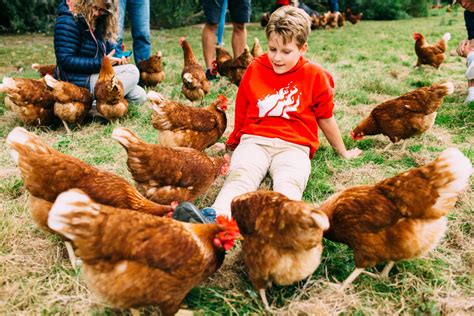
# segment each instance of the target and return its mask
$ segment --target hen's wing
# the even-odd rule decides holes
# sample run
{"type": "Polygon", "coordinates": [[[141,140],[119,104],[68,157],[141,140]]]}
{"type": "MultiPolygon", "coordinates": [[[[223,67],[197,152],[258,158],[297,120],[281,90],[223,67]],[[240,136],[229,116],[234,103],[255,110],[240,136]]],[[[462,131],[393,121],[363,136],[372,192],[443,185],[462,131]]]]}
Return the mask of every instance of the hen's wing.
{"type": "Polygon", "coordinates": [[[172,101],[164,101],[158,104],[153,103],[152,107],[154,111],[153,120],[155,127],[159,130],[176,130],[189,129],[202,132],[211,130],[216,127],[217,123],[215,115],[207,109],[191,107],[172,101]]]}
{"type": "Polygon", "coordinates": [[[313,206],[301,201],[292,201],[280,193],[267,191],[258,191],[241,195],[233,199],[231,206],[232,214],[236,220],[240,230],[243,236],[250,235],[257,236],[263,240],[269,240],[278,247],[298,249],[308,249],[315,246],[320,242],[320,237],[313,232],[328,229],[329,223],[326,215],[313,206]]]}
{"type": "Polygon", "coordinates": [[[384,180],[372,186],[366,186],[354,187],[336,194],[319,207],[330,217],[331,226],[328,234],[335,233],[349,242],[352,233],[376,233],[393,225],[403,218],[418,219],[436,219],[447,214],[454,207],[457,193],[465,187],[472,172],[472,167],[470,162],[459,150],[451,148],[444,151],[438,159],[422,167],[413,169],[389,179],[384,180]]]}
{"type": "Polygon", "coordinates": [[[81,102],[87,104],[92,103],[92,96],[90,92],[86,89],[75,85],[69,82],[59,81],[55,79],[51,76],[47,74],[44,78],[45,81],[48,86],[53,89],[52,91],[57,101],[64,103],[69,102],[81,102]]]}
{"type": "Polygon", "coordinates": [[[124,179],[114,174],[95,168],[76,158],[59,152],[44,144],[39,137],[17,126],[7,137],[7,143],[12,151],[12,155],[19,166],[25,185],[31,194],[53,203],[58,194],[72,188],[79,188],[85,191],[97,202],[118,207],[135,209],[159,215],[172,211],[171,207],[153,203],[147,200],[141,195],[124,179]]]}
{"type": "Polygon", "coordinates": [[[197,150],[190,148],[171,148],[158,145],[145,143],[136,135],[128,129],[122,128],[116,128],[112,134],[112,138],[118,141],[127,149],[128,155],[127,163],[134,179],[137,183],[141,192],[146,196],[156,202],[165,203],[169,203],[174,201],[193,200],[211,185],[216,176],[212,160],[205,154],[197,150]]]}
{"type": "Polygon", "coordinates": [[[129,210],[116,208],[95,203],[82,191],[75,189],[60,194],[56,200],[49,214],[48,223],[49,227],[71,239],[77,248],[77,254],[87,263],[93,263],[99,260],[108,260],[115,262],[122,260],[133,260],[155,268],[161,269],[170,273],[179,268],[199,252],[199,248],[182,224],[171,219],[159,217],[129,210]]]}
{"type": "Polygon", "coordinates": [[[426,115],[430,114],[434,112],[438,109],[441,104],[444,97],[454,92],[454,85],[450,82],[442,84],[436,84],[429,87],[425,87],[417,89],[402,96],[400,100],[404,103],[405,108],[412,112],[426,115]]]}

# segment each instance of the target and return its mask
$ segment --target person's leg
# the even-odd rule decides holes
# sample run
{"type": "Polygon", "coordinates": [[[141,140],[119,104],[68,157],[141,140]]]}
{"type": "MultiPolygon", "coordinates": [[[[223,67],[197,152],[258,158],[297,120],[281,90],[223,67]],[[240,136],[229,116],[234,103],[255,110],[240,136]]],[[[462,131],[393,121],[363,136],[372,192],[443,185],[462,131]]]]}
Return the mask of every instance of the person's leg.
{"type": "Polygon", "coordinates": [[[91,93],[94,97],[95,99],[94,92],[95,85],[98,79],[99,75],[98,73],[96,74],[91,74],[89,80],[89,89],[91,93]]]}
{"type": "MultiPolygon", "coordinates": [[[[467,68],[465,75],[468,80],[468,94],[465,100],[465,103],[469,103],[474,101],[474,53],[470,52],[468,55],[466,60],[467,68]]],[[[471,43],[474,42],[474,13],[467,10],[464,10],[464,16],[465,24],[469,40],[471,40],[471,43]]],[[[471,47],[474,47],[472,44],[471,47]]]]}
{"type": "Polygon", "coordinates": [[[149,0],[127,0],[127,9],[130,21],[132,34],[133,44],[134,59],[136,64],[142,60],[148,59],[151,55],[150,26],[150,4],[149,0]]]}
{"type": "Polygon", "coordinates": [[[273,191],[281,193],[293,200],[301,200],[311,172],[311,162],[309,158],[309,148],[307,147],[284,142],[287,143],[280,146],[275,146],[272,157],[272,162],[270,168],[270,174],[273,180],[273,191]]]}
{"type": "MultiPolygon", "coordinates": [[[[202,46],[204,59],[206,66],[207,70],[212,69],[212,63],[215,58],[216,34],[218,24],[220,19],[223,0],[201,0],[204,13],[206,20],[202,32],[202,46]]],[[[206,71],[206,74],[210,71],[206,71]]]]}
{"type": "Polygon", "coordinates": [[[464,11],[464,16],[465,24],[468,36],[469,41],[470,40],[474,38],[474,12],[471,12],[467,10],[464,11]]]}
{"type": "Polygon", "coordinates": [[[339,10],[338,0],[331,0],[329,1],[330,3],[330,11],[333,12],[338,12],[339,10]]]}
{"type": "Polygon", "coordinates": [[[118,79],[122,82],[124,91],[125,98],[131,102],[138,103],[142,103],[146,101],[146,92],[142,87],[138,86],[139,76],[139,70],[135,65],[131,64],[115,66],[113,68],[116,74],[118,79]]]}
{"type": "Polygon", "coordinates": [[[227,216],[231,216],[231,202],[233,198],[241,194],[257,190],[267,171],[270,164],[270,157],[266,147],[255,143],[251,141],[247,141],[243,140],[236,148],[232,156],[230,170],[225,182],[212,206],[218,214],[227,216]]]}
{"type": "Polygon", "coordinates": [[[217,24],[211,24],[205,23],[202,33],[202,43],[204,60],[206,65],[206,69],[212,69],[212,63],[215,59],[215,55],[216,37],[217,24]]]}
{"type": "Polygon", "coordinates": [[[247,40],[247,34],[245,24],[241,23],[233,23],[232,42],[232,47],[234,56],[239,56],[243,53],[245,48],[247,44],[246,42],[247,40]]]}
{"type": "Polygon", "coordinates": [[[117,43],[115,47],[115,54],[119,57],[122,53],[122,48],[124,33],[125,15],[127,0],[119,0],[118,3],[118,33],[118,38],[117,43]]]}
{"type": "Polygon", "coordinates": [[[229,10],[233,24],[232,41],[232,46],[234,57],[236,57],[242,54],[247,44],[247,34],[245,24],[250,21],[251,7],[251,0],[229,0],[229,10]]]}

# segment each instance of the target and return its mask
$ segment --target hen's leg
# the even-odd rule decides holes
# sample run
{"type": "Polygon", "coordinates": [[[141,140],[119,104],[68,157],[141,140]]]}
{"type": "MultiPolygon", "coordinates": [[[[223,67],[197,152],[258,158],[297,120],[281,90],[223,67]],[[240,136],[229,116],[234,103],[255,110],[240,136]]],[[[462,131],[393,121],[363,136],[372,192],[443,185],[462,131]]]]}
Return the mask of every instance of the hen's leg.
{"type": "Polygon", "coordinates": [[[266,311],[270,311],[270,309],[266,296],[265,288],[261,288],[260,290],[259,288],[259,293],[263,303],[266,311]]]}
{"type": "Polygon", "coordinates": [[[406,149],[407,140],[403,140],[402,143],[402,145],[401,150],[403,151],[407,150],[406,149]]]}
{"type": "Polygon", "coordinates": [[[67,124],[63,119],[62,122],[67,132],[67,134],[71,134],[71,130],[69,128],[67,124]]]}
{"type": "Polygon", "coordinates": [[[356,268],[343,283],[340,289],[342,291],[346,289],[365,269],[363,268],[356,268]]]}
{"type": "Polygon", "coordinates": [[[133,316],[140,316],[141,314],[139,310],[140,309],[136,309],[132,308],[131,310],[130,308],[130,311],[132,315],[133,316]]]}
{"type": "Polygon", "coordinates": [[[65,241],[65,244],[69,259],[74,270],[79,265],[81,261],[75,256],[75,253],[73,248],[71,242],[67,241],[65,241]]]}
{"type": "Polygon", "coordinates": [[[385,151],[389,149],[389,147],[390,149],[393,144],[391,141],[384,149],[383,147],[383,151],[385,151]]]}
{"type": "Polygon", "coordinates": [[[363,271],[362,273],[377,279],[389,278],[388,277],[390,271],[393,267],[395,263],[394,261],[389,261],[384,268],[380,273],[372,273],[367,271],[363,271]]]}
{"type": "Polygon", "coordinates": [[[384,268],[380,274],[380,277],[383,278],[388,278],[389,274],[389,273],[393,267],[395,263],[394,261],[389,261],[384,268]]]}

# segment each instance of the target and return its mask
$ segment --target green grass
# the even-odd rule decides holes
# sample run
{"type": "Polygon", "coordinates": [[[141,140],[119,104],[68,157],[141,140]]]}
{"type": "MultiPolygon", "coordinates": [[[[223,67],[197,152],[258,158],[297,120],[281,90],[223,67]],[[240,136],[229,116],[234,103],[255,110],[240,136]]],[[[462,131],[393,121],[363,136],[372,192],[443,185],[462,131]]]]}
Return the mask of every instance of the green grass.
{"type": "MultiPolygon", "coordinates": [[[[335,192],[354,185],[371,184],[432,160],[445,148],[452,146],[459,148],[473,161],[474,104],[463,105],[466,94],[465,59],[450,55],[439,70],[424,66],[419,69],[412,69],[416,61],[412,36],[413,31],[422,32],[430,43],[449,31],[452,35],[448,53],[466,36],[461,9],[450,14],[438,9],[431,17],[398,21],[363,21],[357,26],[347,25],[341,29],[311,32],[307,57],[321,64],[333,74],[336,83],[335,112],[346,145],[351,148],[356,146],[364,151],[362,157],[349,161],[340,159],[321,135],[321,145],[312,162],[312,173],[303,198],[310,203],[319,203],[335,192]],[[455,93],[447,97],[438,112],[434,128],[421,137],[408,140],[405,152],[397,144],[387,151],[381,151],[390,141],[384,136],[367,137],[356,143],[347,134],[377,104],[418,87],[449,80],[455,84],[455,93]]],[[[311,277],[288,287],[275,286],[266,293],[277,314],[340,314],[345,315],[406,314],[427,315],[472,313],[473,282],[472,273],[474,231],[472,227],[474,202],[471,189],[463,194],[449,218],[449,230],[443,242],[426,257],[398,262],[387,280],[375,280],[363,274],[344,295],[331,288],[330,282],[342,281],[352,272],[354,265],[353,253],[344,245],[325,241],[322,263],[311,277]]],[[[0,314],[75,314],[114,315],[127,313],[104,305],[87,288],[79,271],[73,270],[68,262],[63,244],[58,238],[37,229],[29,215],[27,207],[27,192],[5,146],[6,135],[20,123],[11,112],[5,109],[0,97],[0,166],[0,198],[1,202],[0,225],[0,314]]],[[[135,131],[148,142],[156,142],[156,132],[150,124],[150,110],[144,105],[131,104],[128,116],[116,123],[89,122],[69,136],[61,126],[53,128],[29,128],[58,150],[130,179],[125,162],[126,154],[122,147],[109,138],[114,127],[123,126],[135,131]]],[[[205,283],[191,291],[185,301],[186,306],[202,314],[263,314],[263,305],[249,281],[238,252],[233,251],[220,270],[205,283]]],[[[1,36],[0,44],[0,76],[38,77],[29,67],[33,62],[54,63],[53,37],[35,34],[29,35],[1,36]]],[[[170,98],[182,100],[180,75],[183,64],[178,38],[186,35],[201,63],[200,26],[152,32],[153,50],[163,51],[166,79],[155,90],[170,98]]],[[[237,89],[225,78],[212,83],[212,92],[203,100],[206,105],[219,94],[224,94],[233,105],[237,89]]],[[[248,25],[248,44],[256,37],[266,46],[264,30],[257,25],[248,25]]],[[[208,193],[198,200],[201,205],[211,204],[222,181],[218,182],[208,193]]],[[[231,29],[226,27],[225,46],[230,47],[231,29]]],[[[233,113],[229,110],[229,125],[225,137],[233,124],[233,113]]],[[[141,310],[146,314],[154,313],[153,307],[141,310]]],[[[131,47],[131,40],[127,31],[126,46],[131,47]]],[[[382,264],[373,269],[382,270],[382,264]]]]}

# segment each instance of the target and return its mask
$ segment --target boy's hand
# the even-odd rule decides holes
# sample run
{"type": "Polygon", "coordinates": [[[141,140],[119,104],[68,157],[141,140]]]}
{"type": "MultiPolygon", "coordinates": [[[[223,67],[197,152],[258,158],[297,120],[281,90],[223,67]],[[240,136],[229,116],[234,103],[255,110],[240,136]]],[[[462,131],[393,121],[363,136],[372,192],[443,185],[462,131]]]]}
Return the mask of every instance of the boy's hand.
{"type": "Polygon", "coordinates": [[[361,155],[362,152],[363,151],[358,148],[353,148],[355,149],[347,150],[343,153],[339,154],[345,159],[352,159],[357,157],[361,155]]]}

